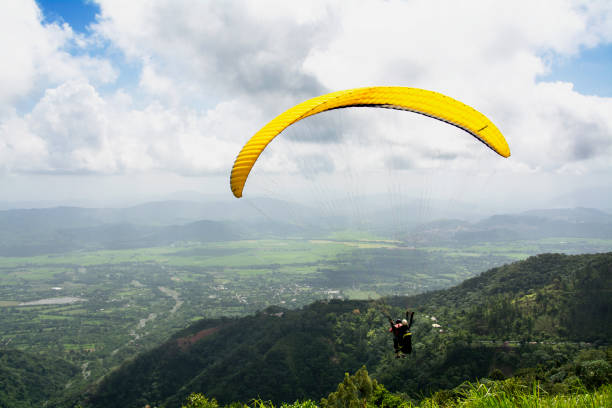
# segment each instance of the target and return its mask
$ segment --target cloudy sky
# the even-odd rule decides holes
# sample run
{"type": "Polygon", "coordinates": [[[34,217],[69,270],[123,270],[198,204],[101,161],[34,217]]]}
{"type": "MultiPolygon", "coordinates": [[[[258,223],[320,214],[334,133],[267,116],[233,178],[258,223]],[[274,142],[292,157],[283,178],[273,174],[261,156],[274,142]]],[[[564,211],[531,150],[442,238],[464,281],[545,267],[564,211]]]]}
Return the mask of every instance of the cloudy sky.
{"type": "Polygon", "coordinates": [[[350,194],[393,190],[441,196],[449,189],[463,201],[486,201],[500,209],[582,205],[612,208],[612,188],[612,1],[457,1],[367,0],[356,2],[313,0],[305,2],[271,1],[123,0],[4,0],[0,7],[0,202],[48,202],[111,205],[158,198],[181,197],[182,191],[231,197],[228,180],[233,159],[250,136],[271,119],[292,105],[327,92],[362,86],[389,85],[416,87],[441,92],[480,110],[496,124],[508,141],[513,156],[502,160],[463,131],[412,113],[363,108],[330,112],[296,126],[270,145],[245,188],[245,196],[287,193],[297,197],[300,191],[345,191],[350,194]]]}

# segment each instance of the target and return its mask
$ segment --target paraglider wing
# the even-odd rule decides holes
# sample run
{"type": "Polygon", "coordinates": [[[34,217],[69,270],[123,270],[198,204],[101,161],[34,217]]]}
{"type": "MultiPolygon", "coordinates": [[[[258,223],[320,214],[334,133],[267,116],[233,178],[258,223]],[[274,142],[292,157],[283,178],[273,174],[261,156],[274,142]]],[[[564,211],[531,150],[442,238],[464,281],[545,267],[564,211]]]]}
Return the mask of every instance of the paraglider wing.
{"type": "Polygon", "coordinates": [[[510,151],[505,138],[497,128],[486,116],[472,108],[454,99],[439,93],[415,88],[401,87],[368,87],[335,92],[312,98],[293,107],[276,117],[261,129],[247,142],[238,155],[231,172],[230,181],[230,186],[235,197],[240,198],[249,173],[259,156],[268,144],[287,127],[296,122],[307,117],[332,109],[354,107],[373,107],[406,110],[429,116],[456,126],[471,134],[503,157],[510,157],[510,151]]]}

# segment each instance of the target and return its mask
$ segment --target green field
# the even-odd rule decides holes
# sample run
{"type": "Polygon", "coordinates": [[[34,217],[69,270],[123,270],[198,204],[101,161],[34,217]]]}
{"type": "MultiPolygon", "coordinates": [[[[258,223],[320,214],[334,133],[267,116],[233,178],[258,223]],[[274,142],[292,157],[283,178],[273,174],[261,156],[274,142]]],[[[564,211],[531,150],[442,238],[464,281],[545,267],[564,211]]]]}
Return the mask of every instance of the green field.
{"type": "Polygon", "coordinates": [[[408,247],[400,242],[365,236],[349,231],[317,240],[294,239],[286,240],[250,240],[208,243],[194,243],[141,249],[86,251],[28,257],[0,257],[0,344],[25,350],[61,355],[78,364],[87,364],[93,378],[104,373],[127,357],[161,343],[170,334],[203,317],[234,316],[252,313],[271,305],[296,308],[318,299],[339,298],[366,299],[391,294],[405,295],[451,286],[490,268],[542,252],[570,252],[612,247],[612,240],[549,239],[530,242],[511,242],[495,245],[477,245],[461,247],[408,247]],[[56,299],[60,304],[20,306],[23,302],[43,301],[50,302],[56,299]],[[64,298],[80,299],[66,304],[64,298]]]}

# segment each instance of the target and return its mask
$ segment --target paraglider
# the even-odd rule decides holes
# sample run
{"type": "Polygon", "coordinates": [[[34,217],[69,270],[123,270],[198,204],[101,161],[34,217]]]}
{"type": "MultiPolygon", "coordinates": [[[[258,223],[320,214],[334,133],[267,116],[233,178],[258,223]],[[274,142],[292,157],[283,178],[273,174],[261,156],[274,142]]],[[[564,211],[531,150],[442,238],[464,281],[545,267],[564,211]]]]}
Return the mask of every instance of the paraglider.
{"type": "Polygon", "coordinates": [[[355,107],[372,107],[405,110],[425,115],[454,125],[469,133],[502,157],[510,157],[510,149],[503,135],[487,117],[473,108],[445,95],[435,92],[416,88],[400,87],[366,87],[334,92],[310,99],[295,106],[276,117],[256,133],[244,146],[235,160],[230,177],[230,185],[232,192],[236,198],[242,197],[244,187],[251,169],[266,146],[287,127],[302,119],[332,109],[355,107]]]}
{"type": "Polygon", "coordinates": [[[412,325],[414,313],[407,310],[405,319],[393,321],[389,316],[388,319],[391,326],[388,332],[392,332],[394,337],[393,340],[396,359],[412,353],[412,333],[409,331],[412,325]]]}

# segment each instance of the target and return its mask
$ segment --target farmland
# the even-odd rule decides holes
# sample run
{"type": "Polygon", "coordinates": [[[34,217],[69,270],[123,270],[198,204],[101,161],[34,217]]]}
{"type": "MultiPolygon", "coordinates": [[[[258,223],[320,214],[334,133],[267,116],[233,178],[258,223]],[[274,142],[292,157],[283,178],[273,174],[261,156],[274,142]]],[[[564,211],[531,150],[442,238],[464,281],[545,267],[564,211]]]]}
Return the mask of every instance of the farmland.
{"type": "MultiPolygon", "coordinates": [[[[203,317],[241,316],[275,305],[296,308],[318,299],[375,297],[385,294],[411,294],[450,286],[489,268],[540,252],[543,247],[563,251],[567,241],[551,240],[507,243],[503,246],[429,247],[414,248],[397,241],[350,238],[351,234],[344,234],[343,240],[333,237],[322,239],[247,240],[205,243],[185,242],[169,246],[135,249],[84,251],[27,257],[0,257],[0,344],[19,349],[59,355],[85,368],[83,378],[97,377],[130,356],[160,343],[170,334],[203,317]]],[[[599,246],[612,246],[608,240],[582,240],[571,244],[596,250],[599,246]]]]}

